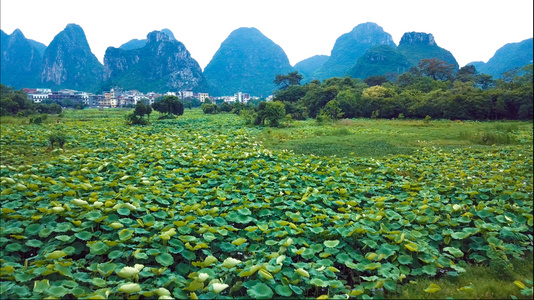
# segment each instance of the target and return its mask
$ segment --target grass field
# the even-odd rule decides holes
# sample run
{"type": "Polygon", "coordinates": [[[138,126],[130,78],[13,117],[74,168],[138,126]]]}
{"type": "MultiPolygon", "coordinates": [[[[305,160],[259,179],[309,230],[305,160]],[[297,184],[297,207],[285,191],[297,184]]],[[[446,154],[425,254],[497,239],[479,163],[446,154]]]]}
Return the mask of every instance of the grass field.
{"type": "Polygon", "coordinates": [[[411,154],[416,150],[426,147],[434,147],[445,150],[467,147],[486,149],[494,147],[516,144],[529,141],[532,130],[532,122],[501,121],[497,122],[485,122],[437,120],[426,123],[421,120],[382,120],[354,119],[352,120],[341,120],[334,123],[323,125],[317,124],[312,120],[295,122],[290,128],[264,130],[260,137],[267,147],[274,149],[285,149],[292,150],[298,154],[313,154],[321,156],[356,157],[380,157],[388,155],[411,154]]]}
{"type": "Polygon", "coordinates": [[[295,122],[288,128],[247,127],[233,114],[204,115],[201,110],[187,110],[179,119],[157,121],[157,113],[151,114],[151,126],[126,126],[124,120],[127,110],[65,110],[63,117],[51,116],[42,125],[28,124],[28,118],[0,118],[1,195],[0,244],[0,298],[187,298],[300,298],[473,299],[532,298],[533,148],[532,122],[476,122],[392,120],[346,120],[320,125],[311,120],[295,122]],[[63,149],[49,146],[49,135],[62,131],[68,139],[63,149]]]}

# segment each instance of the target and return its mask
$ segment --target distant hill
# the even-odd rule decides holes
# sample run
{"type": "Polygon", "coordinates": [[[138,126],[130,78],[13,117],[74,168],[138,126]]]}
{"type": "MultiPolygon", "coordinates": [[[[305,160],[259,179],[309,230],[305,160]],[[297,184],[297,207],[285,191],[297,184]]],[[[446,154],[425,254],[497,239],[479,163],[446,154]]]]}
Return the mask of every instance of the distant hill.
{"type": "Polygon", "coordinates": [[[375,46],[366,51],[360,58],[356,64],[347,74],[352,77],[364,79],[370,76],[377,76],[391,74],[401,74],[407,71],[413,66],[417,66],[422,59],[429,59],[436,58],[454,66],[455,70],[458,70],[458,64],[452,54],[448,51],[438,46],[437,45],[432,34],[414,32],[404,33],[398,47],[384,46],[386,45],[375,46]]]}
{"type": "Polygon", "coordinates": [[[183,44],[175,39],[162,31],[153,31],[147,35],[146,43],[143,47],[130,50],[126,50],[118,48],[110,47],[106,50],[104,61],[104,80],[125,89],[136,89],[142,92],[148,92],[152,91],[159,92],[187,90],[200,91],[207,91],[207,85],[199,65],[191,56],[183,44]]]}
{"type": "Polygon", "coordinates": [[[395,48],[387,45],[382,45],[378,46],[375,46],[366,51],[358,60],[356,64],[347,74],[351,77],[364,79],[373,76],[377,76],[386,75],[391,73],[396,74],[400,74],[409,70],[412,65],[408,60],[407,57],[395,48]]]}
{"type": "Polygon", "coordinates": [[[0,75],[1,83],[19,89],[25,87],[38,85],[38,78],[42,61],[41,47],[34,41],[27,39],[19,29],[16,29],[10,36],[0,29],[0,43],[1,55],[0,62],[1,68],[0,75]]]}
{"type": "Polygon", "coordinates": [[[533,63],[533,38],[530,38],[517,43],[510,43],[505,45],[496,51],[493,57],[489,59],[487,63],[481,62],[472,62],[467,65],[474,65],[477,71],[485,74],[492,75],[495,79],[502,78],[502,73],[515,68],[519,68],[533,63]]]}
{"type": "Polygon", "coordinates": [[[429,59],[436,58],[454,66],[457,71],[459,69],[459,65],[451,52],[438,46],[432,34],[430,34],[419,32],[407,32],[402,37],[397,50],[406,57],[412,66],[416,66],[423,59],[429,59]]]}
{"type": "Polygon", "coordinates": [[[300,73],[303,77],[302,83],[311,81],[311,77],[314,72],[318,69],[323,66],[326,61],[331,57],[327,55],[316,55],[309,58],[303,60],[294,65],[294,69],[300,73]]]}
{"type": "Polygon", "coordinates": [[[383,30],[383,28],[372,22],[356,25],[351,32],[341,35],[336,41],[331,53],[330,58],[311,76],[315,79],[323,80],[332,77],[345,77],[348,72],[356,63],[361,56],[370,48],[377,45],[387,45],[392,47],[396,47],[391,35],[383,30]]]}
{"type": "Polygon", "coordinates": [[[41,86],[56,89],[71,89],[83,91],[94,91],[98,89],[102,81],[103,67],[94,54],[92,53],[83,30],[79,25],[73,24],[68,24],[65,29],[56,35],[48,47],[44,50],[43,62],[39,78],[41,86]]]}
{"type": "Polygon", "coordinates": [[[277,87],[273,82],[277,74],[285,74],[293,71],[286,54],[283,49],[261,33],[257,28],[240,28],[233,31],[221,45],[220,47],[204,70],[204,74],[209,84],[210,89],[210,93],[216,96],[228,95],[232,95],[237,92],[251,93],[250,95],[268,97],[277,87]]]}
{"type": "MultiPolygon", "coordinates": [[[[147,39],[143,39],[141,40],[137,39],[133,39],[129,41],[120,46],[119,48],[125,50],[131,50],[141,48],[145,46],[147,42],[147,39]]],[[[171,39],[176,40],[171,30],[167,29],[163,29],[160,31],[168,35],[171,39]]]]}

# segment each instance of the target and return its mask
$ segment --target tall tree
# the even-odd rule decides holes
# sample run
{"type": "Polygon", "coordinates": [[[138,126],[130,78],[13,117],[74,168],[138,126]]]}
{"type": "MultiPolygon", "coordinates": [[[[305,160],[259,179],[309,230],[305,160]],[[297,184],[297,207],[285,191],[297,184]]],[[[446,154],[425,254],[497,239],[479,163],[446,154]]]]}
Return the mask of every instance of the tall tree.
{"type": "Polygon", "coordinates": [[[288,88],[289,86],[294,85],[300,85],[300,81],[301,81],[303,77],[300,73],[299,75],[297,70],[296,72],[287,73],[289,74],[285,75],[280,74],[276,75],[274,82],[279,88],[279,89],[284,90],[288,88]]]}

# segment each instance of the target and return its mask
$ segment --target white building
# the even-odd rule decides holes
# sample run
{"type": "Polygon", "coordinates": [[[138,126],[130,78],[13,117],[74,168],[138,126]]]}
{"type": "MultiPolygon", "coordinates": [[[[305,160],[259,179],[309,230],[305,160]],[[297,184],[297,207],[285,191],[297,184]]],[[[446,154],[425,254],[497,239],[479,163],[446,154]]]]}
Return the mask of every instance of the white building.
{"type": "Polygon", "coordinates": [[[44,94],[45,93],[34,93],[32,94],[28,94],[28,99],[34,102],[35,103],[40,103],[49,98],[49,97],[48,93],[44,94]]]}
{"type": "Polygon", "coordinates": [[[207,93],[198,93],[198,98],[202,103],[205,102],[206,99],[209,99],[209,94],[207,93]]]}

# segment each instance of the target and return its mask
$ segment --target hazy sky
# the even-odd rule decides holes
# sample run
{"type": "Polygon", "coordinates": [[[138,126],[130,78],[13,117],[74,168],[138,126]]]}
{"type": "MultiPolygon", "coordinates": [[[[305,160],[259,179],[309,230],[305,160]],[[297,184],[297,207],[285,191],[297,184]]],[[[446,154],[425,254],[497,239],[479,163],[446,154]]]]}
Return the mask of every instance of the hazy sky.
{"type": "Polygon", "coordinates": [[[488,61],[499,48],[508,43],[518,42],[533,37],[533,0],[452,0],[444,1],[422,0],[365,0],[330,0],[326,1],[304,0],[153,0],[147,1],[127,0],[0,0],[0,28],[9,35],[18,27],[26,37],[48,45],[57,33],[63,30],[68,23],[76,23],[83,28],[92,51],[102,63],[106,47],[117,47],[134,38],[143,39],[151,31],[166,28],[171,30],[203,68],[207,65],[221,44],[232,31],[240,27],[256,27],[266,36],[284,49],[292,65],[302,60],[317,54],[329,55],[338,37],[364,22],[375,22],[392,36],[397,46],[404,33],[413,31],[432,33],[438,46],[450,51],[461,66],[473,61],[488,61]]]}

